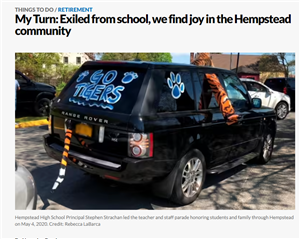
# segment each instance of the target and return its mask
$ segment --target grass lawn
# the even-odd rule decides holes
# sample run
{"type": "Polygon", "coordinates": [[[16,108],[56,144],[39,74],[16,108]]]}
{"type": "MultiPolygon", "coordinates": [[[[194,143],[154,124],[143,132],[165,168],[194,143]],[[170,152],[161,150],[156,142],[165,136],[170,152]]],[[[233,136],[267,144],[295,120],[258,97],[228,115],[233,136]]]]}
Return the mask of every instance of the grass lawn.
{"type": "Polygon", "coordinates": [[[42,120],[47,119],[47,117],[38,117],[30,116],[28,117],[24,117],[16,118],[15,121],[17,123],[19,123],[31,121],[42,120]]]}

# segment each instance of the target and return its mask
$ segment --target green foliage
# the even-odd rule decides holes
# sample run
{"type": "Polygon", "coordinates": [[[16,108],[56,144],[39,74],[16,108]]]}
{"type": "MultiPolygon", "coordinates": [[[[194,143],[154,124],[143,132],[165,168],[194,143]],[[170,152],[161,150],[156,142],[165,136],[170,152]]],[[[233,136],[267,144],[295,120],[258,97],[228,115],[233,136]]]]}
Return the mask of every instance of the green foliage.
{"type": "Polygon", "coordinates": [[[101,60],[121,60],[128,61],[138,59],[143,61],[162,62],[172,62],[172,57],[170,53],[103,53],[101,56],[101,60]]]}
{"type": "Polygon", "coordinates": [[[57,86],[61,86],[62,83],[67,83],[75,72],[77,71],[80,66],[60,63],[61,57],[59,53],[15,53],[15,69],[20,71],[26,75],[31,79],[35,81],[50,84],[57,86]]]}
{"type": "Polygon", "coordinates": [[[15,69],[19,70],[25,74],[30,78],[34,80],[39,81],[39,79],[47,77],[49,75],[53,72],[53,68],[54,68],[61,64],[60,61],[60,57],[59,53],[16,53],[15,56],[15,69]]]}
{"type": "Polygon", "coordinates": [[[57,85],[59,85],[61,83],[67,83],[79,68],[81,66],[77,65],[72,65],[60,64],[56,69],[56,73],[58,78],[57,81],[57,85]]]}
{"type": "Polygon", "coordinates": [[[57,89],[56,87],[57,91],[62,91],[63,89],[66,85],[66,83],[65,82],[61,82],[57,87],[57,89]]]}

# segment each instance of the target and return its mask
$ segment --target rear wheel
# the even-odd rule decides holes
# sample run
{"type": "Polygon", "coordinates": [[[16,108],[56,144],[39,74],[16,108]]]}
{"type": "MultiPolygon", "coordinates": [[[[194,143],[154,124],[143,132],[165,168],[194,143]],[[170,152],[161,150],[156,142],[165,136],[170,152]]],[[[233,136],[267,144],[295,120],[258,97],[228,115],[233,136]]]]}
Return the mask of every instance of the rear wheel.
{"type": "Polygon", "coordinates": [[[35,113],[39,116],[48,116],[49,114],[50,101],[51,102],[48,98],[41,98],[43,99],[39,99],[35,104],[35,108],[34,106],[35,113]]]}
{"type": "Polygon", "coordinates": [[[261,164],[266,164],[271,158],[273,150],[274,144],[274,134],[271,129],[268,129],[263,138],[262,146],[259,157],[258,156],[257,162],[261,164]]]}
{"type": "Polygon", "coordinates": [[[204,157],[202,153],[198,151],[191,151],[181,159],[174,185],[173,191],[171,199],[174,202],[178,204],[183,205],[189,204],[196,200],[200,193],[205,180],[206,170],[206,165],[204,157]]]}
{"type": "Polygon", "coordinates": [[[276,107],[276,111],[277,117],[280,121],[281,120],[285,119],[288,113],[288,105],[284,102],[279,102],[276,107]]]}

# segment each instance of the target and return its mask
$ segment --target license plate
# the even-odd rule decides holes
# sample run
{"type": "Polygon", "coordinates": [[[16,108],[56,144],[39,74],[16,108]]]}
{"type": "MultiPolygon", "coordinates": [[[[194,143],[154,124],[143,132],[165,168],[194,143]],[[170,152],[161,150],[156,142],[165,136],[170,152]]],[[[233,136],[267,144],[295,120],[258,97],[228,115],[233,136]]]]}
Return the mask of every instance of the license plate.
{"type": "Polygon", "coordinates": [[[78,124],[77,124],[75,128],[75,133],[80,135],[88,137],[92,137],[92,127],[86,124],[82,123],[78,124]]]}

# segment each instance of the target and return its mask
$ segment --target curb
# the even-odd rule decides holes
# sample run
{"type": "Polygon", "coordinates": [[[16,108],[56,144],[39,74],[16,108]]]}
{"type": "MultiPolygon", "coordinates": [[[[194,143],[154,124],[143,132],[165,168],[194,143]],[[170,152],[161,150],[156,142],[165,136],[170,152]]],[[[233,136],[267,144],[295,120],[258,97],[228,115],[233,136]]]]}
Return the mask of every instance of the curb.
{"type": "Polygon", "coordinates": [[[16,125],[15,126],[16,130],[18,128],[24,128],[37,126],[48,125],[48,120],[44,119],[46,120],[39,120],[35,121],[23,122],[16,125]]]}

